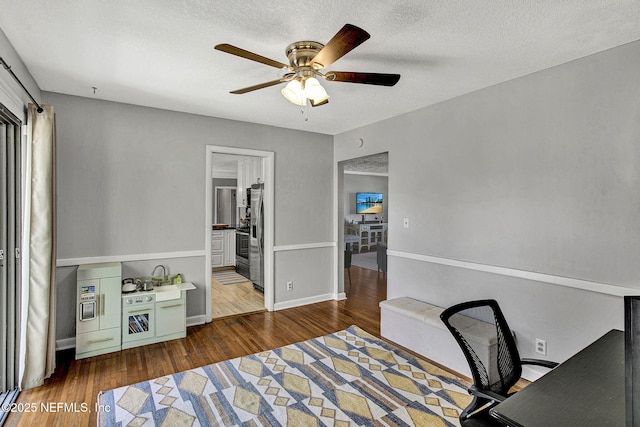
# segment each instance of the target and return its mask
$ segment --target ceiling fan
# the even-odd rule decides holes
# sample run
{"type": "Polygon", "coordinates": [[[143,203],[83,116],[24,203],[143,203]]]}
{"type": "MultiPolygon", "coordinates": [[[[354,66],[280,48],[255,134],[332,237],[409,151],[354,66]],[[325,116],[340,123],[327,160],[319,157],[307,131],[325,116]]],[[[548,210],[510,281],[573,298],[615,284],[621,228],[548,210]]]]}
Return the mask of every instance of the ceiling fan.
{"type": "Polygon", "coordinates": [[[276,85],[282,83],[289,82],[281,91],[285,98],[294,104],[304,106],[308,98],[313,107],[328,103],[329,96],[325,90],[320,84],[317,77],[330,81],[355,83],[386,86],[393,86],[401,79],[399,74],[330,71],[322,73],[324,69],[371,37],[369,34],[360,28],[347,23],[326,45],[312,41],[299,41],[291,44],[285,49],[290,65],[285,64],[228,44],[217,44],[215,49],[280,69],[286,70],[282,78],[229,92],[235,94],[242,94],[276,85]]]}

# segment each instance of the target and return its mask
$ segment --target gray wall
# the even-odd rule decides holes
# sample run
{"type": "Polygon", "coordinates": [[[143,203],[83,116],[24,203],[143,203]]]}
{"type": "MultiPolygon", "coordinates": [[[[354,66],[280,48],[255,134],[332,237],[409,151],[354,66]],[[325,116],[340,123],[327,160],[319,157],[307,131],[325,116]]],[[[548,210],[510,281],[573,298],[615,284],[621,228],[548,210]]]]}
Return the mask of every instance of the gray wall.
{"type": "MultiPolygon", "coordinates": [[[[197,316],[205,314],[205,257],[135,261],[149,254],[205,250],[205,236],[210,236],[210,229],[204,230],[205,203],[206,145],[241,147],[275,152],[275,245],[315,244],[332,241],[332,137],[259,125],[45,92],[44,97],[56,110],[58,154],[58,260],[92,257],[112,257],[127,256],[134,259],[123,264],[123,276],[148,275],[155,264],[166,264],[172,273],[181,273],[186,281],[194,282],[198,289],[187,293],[187,316],[197,316]],[[307,194],[314,194],[315,206],[305,206],[301,203],[307,194]]],[[[296,250],[275,254],[276,304],[333,291],[332,270],[325,267],[332,263],[334,248],[322,248],[319,260],[294,254],[296,250]],[[277,268],[292,256],[296,258],[295,270],[307,272],[293,292],[283,292],[291,272],[277,268]]],[[[75,268],[63,267],[58,270],[59,339],[74,336],[72,331],[75,294],[75,268]]]]}
{"type": "Polygon", "coordinates": [[[548,340],[548,358],[561,361],[612,328],[623,328],[622,298],[615,296],[531,280],[432,262],[427,256],[485,266],[501,266],[513,271],[540,272],[558,279],[575,278],[591,282],[629,287],[629,294],[640,291],[640,144],[640,72],[640,41],[523,77],[382,122],[335,136],[335,161],[389,151],[389,192],[394,196],[389,213],[390,250],[387,297],[410,296],[443,306],[470,299],[488,297],[498,299],[518,337],[523,355],[532,356],[536,337],[548,340]],[[352,142],[363,137],[365,146],[358,150],[352,142]],[[412,220],[409,230],[401,226],[405,216],[412,220]]]}

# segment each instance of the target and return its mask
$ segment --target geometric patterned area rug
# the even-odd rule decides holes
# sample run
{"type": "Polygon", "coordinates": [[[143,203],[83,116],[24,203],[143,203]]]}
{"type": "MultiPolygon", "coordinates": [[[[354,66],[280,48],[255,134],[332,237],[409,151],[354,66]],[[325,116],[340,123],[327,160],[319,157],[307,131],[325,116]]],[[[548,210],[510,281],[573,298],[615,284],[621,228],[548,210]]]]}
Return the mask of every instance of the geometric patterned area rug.
{"type": "Polygon", "coordinates": [[[212,426],[329,426],[344,427],[353,425],[386,426],[459,426],[458,414],[472,401],[460,379],[373,336],[354,325],[346,330],[310,340],[166,376],[100,393],[98,402],[111,410],[99,412],[98,426],[173,426],[177,425],[212,426]]]}
{"type": "Polygon", "coordinates": [[[378,270],[377,257],[377,252],[368,252],[364,253],[353,253],[352,258],[352,265],[372,270],[378,270]]]}
{"type": "Polygon", "coordinates": [[[211,277],[223,285],[227,285],[247,282],[251,280],[237,273],[233,270],[223,270],[225,271],[214,272],[211,277]]]}

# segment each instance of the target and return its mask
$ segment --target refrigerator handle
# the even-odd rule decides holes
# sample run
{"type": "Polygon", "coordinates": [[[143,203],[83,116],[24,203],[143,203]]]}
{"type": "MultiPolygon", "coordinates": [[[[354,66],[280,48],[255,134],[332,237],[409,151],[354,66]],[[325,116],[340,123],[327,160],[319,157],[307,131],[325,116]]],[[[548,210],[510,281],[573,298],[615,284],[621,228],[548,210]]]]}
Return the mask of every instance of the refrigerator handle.
{"type": "Polygon", "coordinates": [[[105,314],[105,294],[101,294],[100,297],[101,315],[104,316],[105,314]]]}
{"type": "Polygon", "coordinates": [[[261,202],[260,206],[259,225],[260,229],[259,236],[259,247],[260,255],[263,256],[264,254],[264,221],[263,217],[264,211],[264,206],[262,202],[261,202]]]}

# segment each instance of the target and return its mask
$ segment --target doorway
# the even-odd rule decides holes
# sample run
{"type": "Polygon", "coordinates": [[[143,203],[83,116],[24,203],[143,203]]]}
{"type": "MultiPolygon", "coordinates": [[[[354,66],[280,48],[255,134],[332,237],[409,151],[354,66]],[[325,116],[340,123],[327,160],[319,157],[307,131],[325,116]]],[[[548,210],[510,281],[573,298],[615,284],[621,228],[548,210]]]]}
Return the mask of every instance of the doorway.
{"type": "MultiPolygon", "coordinates": [[[[337,276],[342,279],[342,288],[348,299],[351,283],[350,276],[354,269],[374,270],[382,277],[375,283],[383,283],[386,291],[386,253],[389,237],[387,223],[389,201],[388,180],[388,152],[343,161],[338,163],[338,181],[339,195],[338,212],[339,236],[343,236],[342,241],[344,245],[344,264],[339,262],[340,268],[344,267],[344,273],[337,276]]],[[[372,281],[371,286],[377,286],[372,281]]]]}
{"type": "Polygon", "coordinates": [[[206,288],[206,320],[262,310],[272,311],[274,302],[273,279],[273,199],[274,152],[218,146],[206,146],[206,152],[205,229],[206,277],[210,278],[206,288]],[[250,196],[252,185],[257,186],[253,191],[260,190],[262,211],[260,240],[254,239],[261,244],[255,256],[259,257],[259,264],[254,260],[254,270],[258,264],[261,281],[252,276],[244,269],[236,269],[236,253],[237,241],[252,229],[251,224],[250,196]],[[224,187],[231,187],[232,191],[218,191],[224,187]],[[257,285],[262,285],[263,290],[256,290],[257,285]]]}

